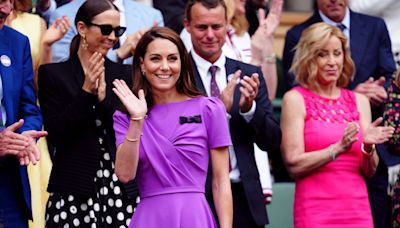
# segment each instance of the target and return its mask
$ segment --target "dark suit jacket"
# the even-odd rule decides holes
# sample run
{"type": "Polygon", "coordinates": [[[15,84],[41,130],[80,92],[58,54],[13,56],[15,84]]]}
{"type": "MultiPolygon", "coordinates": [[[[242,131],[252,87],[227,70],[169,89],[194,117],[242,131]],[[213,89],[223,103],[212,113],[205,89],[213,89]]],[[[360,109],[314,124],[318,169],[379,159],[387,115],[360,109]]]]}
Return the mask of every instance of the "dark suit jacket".
{"type": "MultiPolygon", "coordinates": [[[[396,69],[391,49],[391,44],[389,35],[385,24],[383,20],[379,18],[357,13],[350,10],[350,43],[351,55],[356,67],[356,72],[355,77],[348,87],[349,89],[353,89],[360,83],[364,82],[371,76],[377,79],[381,76],[385,76],[388,80],[396,69]]],[[[293,75],[289,75],[288,72],[292,64],[294,53],[293,49],[298,42],[300,38],[302,31],[311,25],[322,21],[322,20],[317,10],[313,15],[306,21],[290,29],[286,34],[284,51],[283,56],[284,71],[289,84],[292,85],[294,79],[293,75]]]]}
{"type": "MultiPolygon", "coordinates": [[[[96,119],[100,119],[107,132],[106,146],[114,159],[116,150],[112,116],[116,108],[121,103],[112,90],[112,83],[115,78],[124,79],[130,86],[132,82],[130,70],[129,66],[114,63],[107,59],[105,62],[106,98],[99,103],[96,95],[85,92],[82,88],[84,77],[83,69],[76,54],[71,59],[65,62],[42,65],[39,69],[38,77],[39,79],[39,98],[43,113],[44,121],[44,126],[48,133],[48,140],[56,149],[55,157],[53,161],[53,166],[49,182],[48,191],[78,196],[87,198],[92,196],[94,188],[94,178],[99,167],[100,159],[102,155],[98,139],[99,135],[96,125],[96,119]]],[[[134,195],[137,192],[129,192],[134,195]]]]}
{"type": "MultiPolygon", "coordinates": [[[[0,64],[0,72],[2,80],[3,92],[3,98],[2,103],[6,112],[6,127],[16,122],[20,119],[24,119],[24,125],[16,131],[20,133],[27,130],[41,130],[42,124],[42,119],[40,111],[36,103],[36,96],[33,81],[33,71],[30,48],[28,38],[20,33],[6,26],[0,30],[0,55],[3,60],[0,64]],[[6,55],[11,62],[9,66],[3,63],[6,55]]],[[[20,180],[21,186],[11,186],[9,187],[19,191],[22,186],[22,196],[24,204],[20,207],[27,209],[30,219],[31,217],[31,200],[29,183],[26,166],[20,166],[15,157],[11,157],[6,160],[12,163],[12,166],[8,165],[8,169],[13,169],[7,171],[6,175],[13,173],[17,175],[10,178],[20,180]]],[[[3,175],[0,175],[0,184],[7,187],[7,182],[1,179],[3,175]]],[[[4,196],[2,192],[2,188],[0,186],[0,195],[4,196]]],[[[3,202],[0,201],[0,209],[3,202]]],[[[7,196],[3,199],[7,200],[7,196]]]]}
{"type": "MultiPolygon", "coordinates": [[[[248,124],[239,112],[239,104],[240,94],[239,86],[235,89],[233,105],[230,113],[231,117],[229,124],[231,137],[237,160],[242,182],[248,201],[249,206],[255,222],[260,226],[268,223],[268,219],[258,172],[254,156],[254,143],[256,143],[261,149],[270,153],[280,153],[279,147],[281,140],[281,132],[279,126],[275,120],[273,114],[273,108],[271,103],[268,98],[268,94],[263,75],[260,68],[231,59],[227,58],[225,66],[227,77],[239,69],[242,71],[241,79],[245,75],[250,75],[254,73],[259,73],[260,84],[258,94],[255,100],[256,104],[256,109],[252,120],[248,124]]],[[[197,70],[196,63],[193,62],[194,73],[197,87],[201,90],[205,92],[204,86],[197,70]]],[[[206,191],[207,198],[213,208],[213,203],[211,189],[211,178],[207,178],[206,191]]]]}
{"type": "MultiPolygon", "coordinates": [[[[396,68],[391,48],[391,41],[384,21],[379,18],[357,13],[350,10],[350,45],[351,55],[356,67],[356,73],[353,80],[347,87],[352,90],[359,84],[365,81],[371,76],[377,79],[383,75],[389,83],[392,75],[396,68]]],[[[292,64],[294,53],[293,49],[297,44],[300,38],[302,31],[311,25],[323,21],[316,10],[313,15],[306,21],[290,29],[286,34],[284,51],[283,56],[284,71],[289,87],[293,85],[294,79],[294,75],[288,72],[292,64]]],[[[391,156],[380,144],[378,149],[385,163],[389,165],[399,163],[400,157],[391,156]]],[[[374,121],[378,117],[382,115],[382,107],[372,109],[374,121]]]]}

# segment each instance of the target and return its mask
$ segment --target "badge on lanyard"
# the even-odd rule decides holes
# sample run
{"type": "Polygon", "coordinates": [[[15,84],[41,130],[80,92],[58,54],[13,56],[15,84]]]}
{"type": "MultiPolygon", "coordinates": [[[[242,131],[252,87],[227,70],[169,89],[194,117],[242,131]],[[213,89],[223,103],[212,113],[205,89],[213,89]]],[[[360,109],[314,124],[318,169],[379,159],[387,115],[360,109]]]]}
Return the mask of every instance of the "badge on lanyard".
{"type": "Polygon", "coordinates": [[[11,66],[11,59],[6,55],[1,55],[0,57],[0,61],[3,66],[7,67],[11,66]]]}

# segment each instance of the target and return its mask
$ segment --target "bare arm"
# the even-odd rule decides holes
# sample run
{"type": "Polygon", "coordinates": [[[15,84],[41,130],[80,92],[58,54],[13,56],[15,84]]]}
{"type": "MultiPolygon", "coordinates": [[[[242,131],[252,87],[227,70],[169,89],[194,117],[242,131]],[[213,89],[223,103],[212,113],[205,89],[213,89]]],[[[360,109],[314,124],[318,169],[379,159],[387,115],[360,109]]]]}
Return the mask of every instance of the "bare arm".
{"type": "Polygon", "coordinates": [[[213,194],[214,202],[219,220],[220,228],[228,228],[232,227],[233,211],[232,195],[231,190],[229,174],[229,160],[228,147],[219,147],[221,148],[212,149],[210,153],[211,153],[212,177],[212,190],[213,194]]]}
{"type": "Polygon", "coordinates": [[[129,126],[123,143],[117,148],[117,152],[115,166],[115,172],[121,182],[125,183],[135,178],[138,164],[139,160],[139,150],[140,138],[142,134],[142,129],[144,118],[147,112],[147,105],[144,94],[143,90],[139,91],[138,97],[135,96],[125,82],[122,80],[115,79],[113,83],[114,86],[113,91],[118,97],[126,108],[130,115],[131,116],[129,126]]]}
{"type": "Polygon", "coordinates": [[[118,178],[122,183],[126,183],[135,178],[139,159],[139,150],[140,138],[142,130],[143,122],[143,118],[142,120],[130,121],[129,127],[124,142],[118,146],[117,150],[115,166],[115,172],[118,178]]]}

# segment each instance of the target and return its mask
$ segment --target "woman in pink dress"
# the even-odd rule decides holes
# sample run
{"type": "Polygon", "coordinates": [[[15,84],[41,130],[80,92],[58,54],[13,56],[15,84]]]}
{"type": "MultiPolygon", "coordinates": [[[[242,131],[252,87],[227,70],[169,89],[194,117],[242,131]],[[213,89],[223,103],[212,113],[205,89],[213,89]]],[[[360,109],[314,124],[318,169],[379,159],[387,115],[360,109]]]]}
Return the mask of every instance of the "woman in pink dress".
{"type": "Polygon", "coordinates": [[[114,115],[114,127],[116,134],[117,153],[115,170],[118,177],[121,181],[126,182],[136,177],[139,188],[141,199],[132,219],[130,227],[141,228],[154,228],[163,227],[178,228],[182,227],[199,228],[210,228],[217,227],[216,222],[205,197],[205,185],[209,161],[213,171],[212,176],[213,195],[220,226],[225,228],[232,227],[232,198],[230,185],[228,147],[231,143],[225,109],[223,103],[217,98],[208,98],[202,95],[195,86],[191,68],[191,61],[178,35],[168,28],[152,28],[140,40],[135,51],[133,66],[134,70],[134,86],[132,90],[121,80],[114,80],[114,91],[125,106],[126,112],[117,111],[114,115]]]}
{"type": "Polygon", "coordinates": [[[281,124],[282,132],[282,152],[289,172],[295,179],[296,183],[294,209],[294,224],[295,228],[334,227],[364,228],[373,227],[372,217],[364,177],[369,177],[373,175],[379,161],[374,145],[387,141],[392,135],[395,130],[391,127],[382,127],[378,126],[382,121],[382,117],[371,123],[371,114],[369,101],[364,95],[345,89],[354,72],[354,64],[350,56],[347,39],[338,28],[322,23],[317,23],[305,30],[296,48],[295,60],[292,68],[299,86],[286,93],[283,99],[281,124]]]}

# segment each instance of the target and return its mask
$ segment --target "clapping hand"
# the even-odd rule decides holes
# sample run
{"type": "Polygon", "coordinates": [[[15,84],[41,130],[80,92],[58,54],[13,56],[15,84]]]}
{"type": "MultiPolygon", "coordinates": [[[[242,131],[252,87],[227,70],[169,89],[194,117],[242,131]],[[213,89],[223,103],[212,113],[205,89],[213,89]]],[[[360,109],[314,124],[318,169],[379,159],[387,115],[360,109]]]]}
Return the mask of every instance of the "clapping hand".
{"type": "Polygon", "coordinates": [[[247,112],[251,109],[253,102],[257,95],[259,86],[260,85],[259,76],[257,73],[253,73],[251,77],[247,76],[244,76],[240,81],[241,86],[240,89],[241,95],[239,103],[239,107],[240,107],[242,113],[246,113],[247,112]]]}
{"type": "Polygon", "coordinates": [[[102,101],[105,97],[105,77],[104,58],[102,54],[98,52],[96,52],[90,57],[89,61],[89,65],[85,73],[85,79],[82,87],[86,92],[98,95],[99,101],[102,101]]]}
{"type": "Polygon", "coordinates": [[[21,134],[14,132],[23,125],[24,121],[22,119],[17,122],[11,125],[4,129],[4,131],[0,132],[0,156],[15,155],[19,159],[20,165],[28,165],[31,161],[35,165],[40,158],[40,152],[36,144],[35,139],[46,136],[48,132],[44,131],[37,131],[33,130],[29,131],[26,131],[21,134]]]}
{"type": "Polygon", "coordinates": [[[28,140],[28,145],[18,156],[20,163],[20,165],[29,165],[30,162],[34,165],[38,164],[37,163],[40,159],[40,152],[38,147],[37,146],[36,139],[43,137],[47,135],[47,131],[41,131],[31,130],[29,131],[25,131],[21,134],[25,136],[26,136],[28,140]]]}
{"type": "Polygon", "coordinates": [[[344,133],[339,143],[340,149],[341,147],[343,152],[344,151],[350,148],[351,148],[352,144],[358,140],[358,139],[357,135],[360,129],[360,127],[354,122],[352,122],[348,124],[344,131],[344,133]]]}
{"type": "Polygon", "coordinates": [[[146,114],[148,110],[147,108],[147,104],[143,90],[139,90],[138,95],[139,96],[135,96],[130,89],[123,80],[116,79],[113,83],[114,87],[113,90],[114,92],[118,97],[121,101],[124,106],[125,106],[131,117],[144,117],[146,114]]]}
{"type": "Polygon", "coordinates": [[[233,77],[229,78],[228,84],[227,85],[223,91],[221,91],[220,97],[219,97],[224,104],[227,113],[230,113],[232,107],[233,101],[233,97],[235,89],[241,74],[241,70],[237,70],[233,75],[233,77]]]}
{"type": "Polygon", "coordinates": [[[384,118],[380,117],[374,121],[364,132],[364,139],[363,143],[367,145],[378,144],[384,143],[384,142],[388,141],[390,137],[392,137],[394,132],[394,128],[392,127],[382,126],[378,126],[382,123],[383,119],[384,118]]]}
{"type": "Polygon", "coordinates": [[[385,82],[385,78],[383,76],[376,80],[375,79],[371,77],[366,81],[360,84],[353,90],[367,96],[370,102],[373,106],[378,106],[384,102],[387,98],[387,93],[384,87],[385,82]]]}

